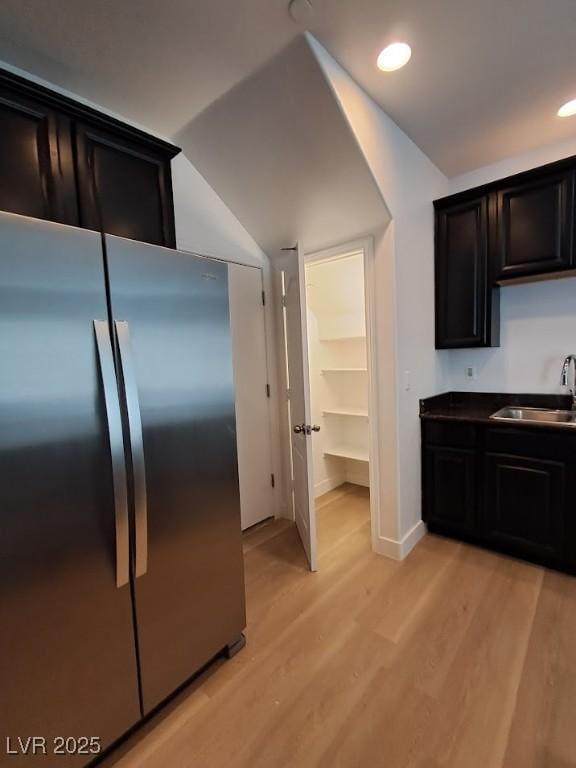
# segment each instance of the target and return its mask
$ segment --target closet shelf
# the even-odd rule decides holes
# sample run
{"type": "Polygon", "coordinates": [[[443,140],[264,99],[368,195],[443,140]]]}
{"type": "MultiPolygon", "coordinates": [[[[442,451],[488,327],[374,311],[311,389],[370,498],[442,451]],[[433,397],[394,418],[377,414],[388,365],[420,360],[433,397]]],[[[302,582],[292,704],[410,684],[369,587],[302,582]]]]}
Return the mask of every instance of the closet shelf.
{"type": "Polygon", "coordinates": [[[356,448],[346,447],[337,447],[324,450],[324,455],[337,457],[359,461],[368,462],[369,458],[368,450],[364,450],[356,448]]]}
{"type": "Polygon", "coordinates": [[[356,368],[348,367],[346,368],[322,368],[321,371],[323,373],[328,373],[349,372],[367,372],[367,368],[356,368]]]}
{"type": "Polygon", "coordinates": [[[368,418],[368,411],[365,409],[351,409],[336,408],[332,409],[325,409],[321,412],[325,415],[333,415],[355,417],[368,418]]]}
{"type": "Polygon", "coordinates": [[[320,342],[335,342],[346,341],[361,340],[366,339],[366,334],[359,334],[357,335],[345,335],[341,336],[321,337],[319,339],[320,342]]]}

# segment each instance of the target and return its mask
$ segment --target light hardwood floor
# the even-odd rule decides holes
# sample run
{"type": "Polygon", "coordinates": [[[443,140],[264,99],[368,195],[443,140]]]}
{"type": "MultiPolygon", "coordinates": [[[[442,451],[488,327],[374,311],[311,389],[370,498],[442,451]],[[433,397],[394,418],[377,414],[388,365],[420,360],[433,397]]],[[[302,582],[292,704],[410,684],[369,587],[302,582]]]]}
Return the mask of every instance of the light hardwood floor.
{"type": "Polygon", "coordinates": [[[371,553],[368,501],[366,491],[345,485],[320,500],[318,512],[320,571],[309,574],[293,524],[278,521],[266,524],[245,536],[248,625],[246,648],[232,660],[217,663],[106,762],[116,768],[357,768],[441,768],[570,768],[576,765],[576,579],[449,540],[427,535],[402,564],[371,553]]]}

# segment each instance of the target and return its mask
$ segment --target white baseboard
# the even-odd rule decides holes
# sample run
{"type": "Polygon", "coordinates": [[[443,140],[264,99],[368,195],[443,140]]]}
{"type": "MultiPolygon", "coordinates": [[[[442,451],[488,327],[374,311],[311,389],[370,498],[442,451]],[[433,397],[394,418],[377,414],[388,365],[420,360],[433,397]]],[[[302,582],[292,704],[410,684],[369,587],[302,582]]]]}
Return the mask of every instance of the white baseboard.
{"type": "Polygon", "coordinates": [[[370,488],[369,478],[367,477],[367,473],[357,472],[351,472],[347,469],[345,477],[345,482],[370,488]]]}
{"type": "Polygon", "coordinates": [[[403,560],[410,552],[422,537],[426,534],[427,530],[426,526],[423,521],[418,521],[400,541],[395,540],[384,537],[377,537],[375,549],[377,553],[396,560],[403,560]]]}
{"type": "Polygon", "coordinates": [[[336,488],[341,485],[345,482],[344,476],[339,475],[327,478],[324,480],[314,484],[314,494],[315,498],[316,498],[336,488]]]}

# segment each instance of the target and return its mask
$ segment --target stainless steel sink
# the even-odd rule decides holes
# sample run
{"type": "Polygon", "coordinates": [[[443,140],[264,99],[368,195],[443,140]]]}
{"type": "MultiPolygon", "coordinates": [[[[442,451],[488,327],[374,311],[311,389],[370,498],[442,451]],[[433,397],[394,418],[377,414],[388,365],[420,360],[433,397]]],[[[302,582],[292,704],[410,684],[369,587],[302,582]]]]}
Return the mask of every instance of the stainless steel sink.
{"type": "Polygon", "coordinates": [[[570,410],[557,410],[528,407],[504,407],[490,416],[491,419],[502,421],[515,422],[536,423],[561,427],[569,427],[576,428],[576,411],[570,410]]]}

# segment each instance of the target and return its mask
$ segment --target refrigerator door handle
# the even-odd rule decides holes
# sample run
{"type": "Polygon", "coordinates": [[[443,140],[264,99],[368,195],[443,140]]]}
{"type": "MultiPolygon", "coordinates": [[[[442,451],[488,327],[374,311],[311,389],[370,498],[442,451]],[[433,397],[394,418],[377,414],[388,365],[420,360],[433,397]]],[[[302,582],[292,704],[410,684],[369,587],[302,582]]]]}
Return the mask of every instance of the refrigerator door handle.
{"type": "Polygon", "coordinates": [[[137,384],[133,363],[130,340],[129,324],[125,321],[114,321],[119,350],[127,413],[134,486],[135,528],[135,574],[136,578],[143,575],[147,572],[148,548],[148,536],[146,476],[141,417],[137,384]]]}
{"type": "Polygon", "coordinates": [[[115,514],[116,561],[116,586],[120,588],[129,582],[129,530],[127,484],[122,422],[109,325],[107,321],[93,320],[103,389],[111,455],[115,514]]]}

